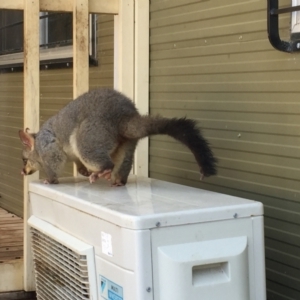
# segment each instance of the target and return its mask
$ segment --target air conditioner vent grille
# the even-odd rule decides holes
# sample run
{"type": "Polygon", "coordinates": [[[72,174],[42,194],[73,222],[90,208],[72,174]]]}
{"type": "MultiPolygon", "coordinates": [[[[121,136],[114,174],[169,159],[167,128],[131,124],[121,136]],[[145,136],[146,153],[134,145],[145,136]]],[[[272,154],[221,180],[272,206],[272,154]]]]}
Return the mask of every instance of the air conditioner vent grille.
{"type": "Polygon", "coordinates": [[[62,300],[60,299],[71,300],[90,299],[90,289],[88,273],[88,267],[87,256],[78,253],[55,240],[34,228],[31,228],[32,245],[36,277],[36,288],[38,299],[45,300],[62,300]]]}

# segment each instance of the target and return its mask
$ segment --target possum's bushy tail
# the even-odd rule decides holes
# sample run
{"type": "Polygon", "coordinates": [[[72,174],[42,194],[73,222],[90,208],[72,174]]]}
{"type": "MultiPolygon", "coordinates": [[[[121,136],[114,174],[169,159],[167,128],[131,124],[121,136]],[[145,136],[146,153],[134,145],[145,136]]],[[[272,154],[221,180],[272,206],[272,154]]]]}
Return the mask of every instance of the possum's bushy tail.
{"type": "Polygon", "coordinates": [[[217,161],[206,139],[202,135],[200,130],[197,125],[196,121],[185,118],[171,118],[171,119],[160,117],[141,116],[143,117],[132,119],[127,126],[127,130],[126,134],[128,138],[142,138],[150,135],[161,134],[165,134],[170,136],[179,141],[188,147],[194,155],[197,162],[200,168],[201,175],[208,176],[215,175],[217,171],[216,167],[217,161]]]}

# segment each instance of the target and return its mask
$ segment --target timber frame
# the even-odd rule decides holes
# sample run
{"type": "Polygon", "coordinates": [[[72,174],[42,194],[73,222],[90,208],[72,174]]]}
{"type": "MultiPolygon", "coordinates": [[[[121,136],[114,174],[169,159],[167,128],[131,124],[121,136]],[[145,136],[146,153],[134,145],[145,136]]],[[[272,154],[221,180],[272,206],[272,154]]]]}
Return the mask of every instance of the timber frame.
{"type": "MultiPolygon", "coordinates": [[[[73,12],[73,98],[89,90],[88,65],[88,27],[89,13],[115,14],[114,21],[114,87],[134,100],[139,111],[144,114],[148,113],[149,65],[149,0],[12,0],[1,0],[0,9],[24,10],[24,128],[30,128],[31,133],[39,131],[40,91],[39,57],[39,11],[50,11],[73,12]]],[[[24,291],[35,291],[34,271],[30,246],[29,233],[27,221],[30,216],[30,205],[28,197],[28,183],[39,178],[38,172],[30,177],[24,177],[24,291]]],[[[135,156],[133,172],[138,175],[148,176],[148,140],[144,139],[139,145],[135,156]]],[[[76,170],[73,175],[77,175],[76,170]]]]}

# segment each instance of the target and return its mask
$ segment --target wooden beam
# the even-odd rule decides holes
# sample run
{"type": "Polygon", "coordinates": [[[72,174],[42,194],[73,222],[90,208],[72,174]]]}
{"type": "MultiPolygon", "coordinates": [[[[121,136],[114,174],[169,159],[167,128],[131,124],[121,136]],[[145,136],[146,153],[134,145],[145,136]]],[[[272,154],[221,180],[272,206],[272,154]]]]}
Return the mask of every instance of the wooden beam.
{"type": "MultiPolygon", "coordinates": [[[[89,0],[88,3],[88,9],[90,13],[118,14],[118,0],[89,0]]],[[[42,11],[57,11],[72,12],[73,2],[73,0],[40,0],[40,6],[42,11]]]]}
{"type": "Polygon", "coordinates": [[[72,12],[73,2],[73,0],[40,0],[40,10],[43,11],[55,11],[68,12],[72,12]]]}
{"type": "MultiPolygon", "coordinates": [[[[76,98],[89,90],[89,21],[88,0],[73,0],[73,98],[76,99],[76,98]]],[[[74,169],[73,173],[76,177],[78,174],[76,166],[74,164],[74,169]]]]}
{"type": "MultiPolygon", "coordinates": [[[[29,128],[32,133],[39,131],[39,97],[40,93],[39,86],[39,16],[39,0],[24,1],[25,6],[24,9],[24,128],[29,128]]],[[[38,171],[32,175],[24,177],[24,287],[25,291],[31,291],[35,290],[35,281],[29,229],[27,221],[31,214],[28,193],[28,185],[30,181],[35,180],[39,178],[38,171]]]]}
{"type": "MultiPolygon", "coordinates": [[[[135,35],[134,39],[135,47],[135,63],[134,86],[135,90],[134,94],[135,98],[135,104],[141,114],[149,114],[149,0],[139,0],[135,2],[135,35]]],[[[137,175],[147,177],[149,176],[149,139],[145,138],[140,141],[135,152],[134,165],[134,174],[137,175]]]]}
{"type": "Polygon", "coordinates": [[[92,13],[93,13],[114,14],[116,14],[115,15],[119,13],[119,0],[100,0],[102,1],[96,0],[89,0],[89,12],[92,13]]]}
{"type": "Polygon", "coordinates": [[[0,5],[0,9],[6,9],[19,10],[23,10],[24,8],[24,0],[13,0],[15,1],[9,0],[1,0],[0,5]]]}
{"type": "MultiPolygon", "coordinates": [[[[118,12],[119,0],[89,0],[89,12],[92,13],[117,14],[118,12]]],[[[73,8],[73,0],[40,0],[40,11],[52,11],[71,12],[73,11],[72,6],[73,8]]],[[[0,0],[0,9],[7,9],[24,10],[24,3],[28,0],[0,0]]]]}

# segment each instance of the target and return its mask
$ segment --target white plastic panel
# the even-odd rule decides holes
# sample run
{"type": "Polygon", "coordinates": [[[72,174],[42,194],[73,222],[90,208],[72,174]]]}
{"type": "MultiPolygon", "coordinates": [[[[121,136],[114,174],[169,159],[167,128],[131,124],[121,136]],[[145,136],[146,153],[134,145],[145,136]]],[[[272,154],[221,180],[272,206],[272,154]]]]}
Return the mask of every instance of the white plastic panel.
{"type": "Polygon", "coordinates": [[[160,294],[160,299],[165,299],[180,300],[184,299],[195,300],[199,299],[204,300],[220,299],[227,300],[249,300],[248,260],[247,245],[247,237],[244,236],[240,237],[198,242],[159,247],[158,250],[158,262],[160,294]]]}
{"type": "Polygon", "coordinates": [[[60,179],[60,184],[56,185],[46,185],[39,182],[34,182],[30,184],[30,197],[35,194],[51,199],[55,202],[60,203],[91,215],[117,225],[123,228],[138,230],[155,228],[158,221],[161,227],[191,223],[208,222],[228,219],[232,219],[236,216],[242,218],[263,214],[263,207],[261,203],[245,199],[185,186],[142,177],[130,176],[127,185],[119,188],[111,187],[107,181],[99,180],[95,183],[91,184],[84,178],[66,178],[60,179]]]}
{"type": "Polygon", "coordinates": [[[250,263],[251,261],[255,262],[250,266],[253,266],[255,274],[254,279],[251,283],[253,285],[250,288],[253,294],[253,298],[258,300],[262,299],[266,299],[266,279],[265,260],[264,225],[264,220],[262,216],[258,217],[253,217],[252,220],[253,231],[254,235],[253,236],[253,240],[254,248],[252,252],[253,260],[250,259],[250,263]]]}
{"type": "MultiPolygon", "coordinates": [[[[224,260],[222,258],[231,256],[230,251],[238,255],[238,248],[230,241],[237,241],[238,244],[241,238],[247,238],[247,245],[245,251],[237,259],[241,264],[242,269],[240,274],[248,273],[238,280],[246,280],[245,288],[245,292],[247,296],[238,298],[227,298],[231,300],[266,300],[264,265],[263,234],[262,217],[255,217],[213,222],[195,224],[188,224],[181,226],[173,226],[166,228],[151,229],[151,242],[153,262],[153,268],[154,300],[176,299],[180,298],[169,297],[164,297],[173,290],[165,291],[161,295],[161,289],[176,289],[178,282],[194,289],[193,282],[201,287],[205,287],[210,278],[215,284],[215,286],[225,286],[232,278],[235,273],[231,273],[232,265],[229,258],[224,260]],[[187,244],[189,249],[193,244],[198,245],[203,242],[208,251],[201,252],[202,262],[195,256],[195,260],[199,260],[199,265],[197,262],[189,263],[188,256],[186,259],[182,258],[183,262],[187,261],[186,266],[172,266],[168,272],[160,265],[168,262],[169,258],[165,258],[166,262],[162,262],[163,253],[170,247],[174,247],[172,251],[178,255],[184,255],[185,252],[190,258],[194,254],[187,252],[193,250],[183,249],[180,248],[187,244]],[[224,247],[210,251],[214,242],[218,243],[224,239],[230,242],[226,250],[224,247]],[[188,275],[190,281],[184,283],[188,275]],[[177,272],[182,267],[181,275],[177,272]],[[180,280],[178,277],[175,281],[176,276],[182,276],[180,280]],[[174,279],[169,280],[170,276],[174,279]],[[172,270],[177,268],[177,271],[172,270]],[[227,256],[225,254],[227,250],[227,256]]],[[[213,298],[206,298],[210,300],[223,299],[227,299],[223,294],[222,297],[213,298]]],[[[240,288],[232,285],[232,289],[240,288]]],[[[194,299],[186,297],[180,299],[194,299]]]]}
{"type": "MultiPolygon", "coordinates": [[[[149,261],[141,262],[139,269],[133,271],[122,268],[117,264],[113,264],[109,262],[101,257],[96,255],[95,259],[96,261],[96,266],[98,281],[99,282],[98,286],[99,300],[108,300],[112,299],[123,300],[153,300],[152,284],[151,275],[151,268],[144,268],[148,265],[149,261]],[[102,285],[103,278],[117,287],[116,289],[105,286],[102,285]],[[113,293],[109,296],[108,290],[111,289],[113,293]]],[[[128,257],[129,261],[132,258],[128,257]]]]}
{"type": "Polygon", "coordinates": [[[134,270],[137,264],[144,263],[146,255],[150,254],[151,248],[140,249],[143,246],[150,245],[150,230],[132,230],[121,227],[74,208],[37,194],[31,194],[32,213],[40,219],[52,224],[63,231],[89,244],[94,246],[95,254],[100,256],[113,263],[116,262],[120,266],[129,270],[134,270]],[[113,255],[107,255],[102,237],[102,232],[111,236],[109,248],[113,255]],[[128,259],[129,256],[133,259],[128,259]]]}

